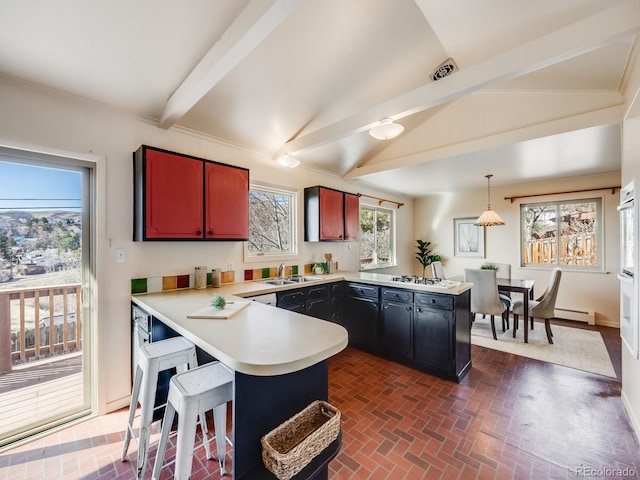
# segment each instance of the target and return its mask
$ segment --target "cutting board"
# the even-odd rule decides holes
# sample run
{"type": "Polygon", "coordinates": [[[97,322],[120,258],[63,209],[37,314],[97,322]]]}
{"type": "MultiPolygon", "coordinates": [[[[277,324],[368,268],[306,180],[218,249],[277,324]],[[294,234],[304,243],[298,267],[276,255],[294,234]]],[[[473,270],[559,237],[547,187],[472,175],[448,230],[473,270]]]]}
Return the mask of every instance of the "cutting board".
{"type": "Polygon", "coordinates": [[[232,302],[227,302],[225,308],[221,310],[216,309],[211,306],[205,307],[197,311],[187,315],[187,318],[194,319],[227,319],[232,317],[251,304],[251,301],[234,301],[232,302]]]}

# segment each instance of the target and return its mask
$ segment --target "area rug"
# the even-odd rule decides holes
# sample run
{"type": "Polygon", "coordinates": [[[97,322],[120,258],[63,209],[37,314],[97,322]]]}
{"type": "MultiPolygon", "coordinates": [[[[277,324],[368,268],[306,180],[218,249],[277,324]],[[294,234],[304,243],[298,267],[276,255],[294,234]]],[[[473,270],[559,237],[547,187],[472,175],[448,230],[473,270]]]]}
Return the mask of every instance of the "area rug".
{"type": "Polygon", "coordinates": [[[477,315],[471,331],[471,343],[475,345],[573,368],[609,377],[616,378],[615,372],[600,332],[575,328],[552,325],[553,338],[554,344],[548,344],[543,323],[536,323],[535,330],[529,330],[529,336],[528,343],[524,344],[522,327],[518,330],[516,339],[512,338],[512,329],[502,333],[501,328],[501,319],[496,318],[496,330],[498,339],[494,340],[491,331],[490,320],[488,316],[484,319],[477,315]]]}

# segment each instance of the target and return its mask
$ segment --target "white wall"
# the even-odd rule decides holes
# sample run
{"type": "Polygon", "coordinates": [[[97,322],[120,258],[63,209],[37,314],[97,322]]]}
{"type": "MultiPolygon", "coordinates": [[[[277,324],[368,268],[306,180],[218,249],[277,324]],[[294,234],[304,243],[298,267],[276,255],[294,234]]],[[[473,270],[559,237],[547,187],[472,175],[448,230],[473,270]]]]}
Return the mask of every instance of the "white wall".
{"type": "MultiPolygon", "coordinates": [[[[415,201],[414,223],[417,238],[431,241],[434,252],[442,255],[446,276],[463,275],[465,268],[476,268],[486,261],[511,264],[513,278],[535,279],[535,294],[540,295],[548,284],[550,273],[548,269],[521,267],[520,250],[520,203],[532,203],[538,201],[602,197],[605,237],[605,273],[589,272],[575,272],[565,267],[556,305],[561,308],[596,312],[596,324],[619,327],[619,287],[616,275],[619,265],[619,223],[616,208],[619,202],[619,191],[606,190],[569,194],[522,198],[511,203],[506,197],[595,188],[620,185],[620,174],[578,178],[567,181],[551,181],[502,187],[491,187],[491,206],[505,220],[506,226],[485,227],[485,258],[454,257],[454,218],[477,217],[486,208],[487,188],[456,194],[431,196],[415,201]]],[[[415,269],[420,268],[416,261],[415,269]]]]}
{"type": "MultiPolygon", "coordinates": [[[[635,65],[626,95],[626,114],[623,126],[622,159],[622,181],[624,185],[634,178],[640,176],[640,51],[636,53],[635,65]]],[[[622,351],[622,397],[637,435],[640,439],[640,360],[633,358],[623,344],[622,351]]],[[[637,238],[636,243],[636,251],[640,242],[637,238]]],[[[636,292],[636,298],[640,297],[640,292],[636,292]]]]}
{"type": "MultiPolygon", "coordinates": [[[[303,242],[302,203],[302,188],[318,184],[354,193],[360,192],[405,203],[397,212],[399,256],[399,265],[388,272],[408,271],[412,254],[412,234],[413,204],[411,200],[347,183],[335,176],[304,168],[286,169],[278,166],[267,156],[183,131],[158,129],[153,123],[104,106],[0,78],[0,140],[7,145],[23,143],[85,154],[90,152],[103,158],[98,196],[104,200],[97,213],[99,252],[97,323],[96,327],[98,356],[97,380],[98,412],[103,413],[128,405],[130,390],[130,278],[189,273],[198,265],[226,268],[228,262],[234,262],[236,281],[242,281],[244,268],[258,268],[279,263],[243,264],[243,242],[132,242],[133,203],[132,152],[144,144],[239,166],[250,168],[251,180],[300,189],[300,257],[295,263],[300,265],[322,259],[325,252],[331,252],[342,270],[357,270],[359,263],[358,243],[337,242],[313,244],[303,242]],[[115,264],[115,248],[125,248],[127,263],[115,264]]],[[[372,201],[363,197],[363,203],[372,201]]]]}

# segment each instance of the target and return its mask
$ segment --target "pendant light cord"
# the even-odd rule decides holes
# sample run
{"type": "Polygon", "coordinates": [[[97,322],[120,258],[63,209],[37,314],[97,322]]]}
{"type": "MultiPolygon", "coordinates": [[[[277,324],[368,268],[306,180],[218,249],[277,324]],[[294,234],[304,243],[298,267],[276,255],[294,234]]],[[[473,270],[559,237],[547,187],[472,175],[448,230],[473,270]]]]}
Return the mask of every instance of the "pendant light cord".
{"type": "Polygon", "coordinates": [[[488,184],[488,198],[487,209],[489,210],[491,209],[490,204],[490,179],[493,175],[491,174],[489,174],[485,176],[487,178],[488,184]]]}

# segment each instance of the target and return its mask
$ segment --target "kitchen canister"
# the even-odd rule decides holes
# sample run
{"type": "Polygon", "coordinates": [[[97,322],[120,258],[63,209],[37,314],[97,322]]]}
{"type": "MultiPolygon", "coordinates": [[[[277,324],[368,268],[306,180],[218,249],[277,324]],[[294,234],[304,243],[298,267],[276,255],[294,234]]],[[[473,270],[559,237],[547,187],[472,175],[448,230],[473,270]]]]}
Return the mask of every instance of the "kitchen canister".
{"type": "Polygon", "coordinates": [[[199,266],[195,268],[195,289],[205,289],[207,285],[207,266],[199,266]]]}
{"type": "Polygon", "coordinates": [[[212,269],[212,286],[215,288],[219,288],[221,285],[221,269],[212,269]]]}

